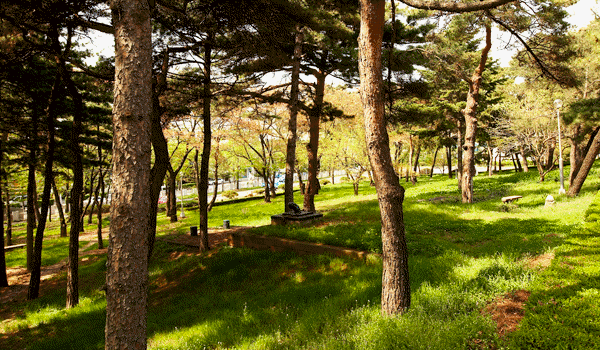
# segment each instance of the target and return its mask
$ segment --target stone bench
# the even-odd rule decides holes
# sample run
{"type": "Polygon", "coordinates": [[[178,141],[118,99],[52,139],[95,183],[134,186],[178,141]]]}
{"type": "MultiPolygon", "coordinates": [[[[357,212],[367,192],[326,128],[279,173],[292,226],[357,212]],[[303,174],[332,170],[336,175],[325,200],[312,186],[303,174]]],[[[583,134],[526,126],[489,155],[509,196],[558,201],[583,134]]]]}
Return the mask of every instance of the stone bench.
{"type": "Polygon", "coordinates": [[[501,199],[503,203],[510,203],[519,199],[523,197],[519,195],[513,195],[515,196],[510,196],[504,197],[501,199]]]}
{"type": "Polygon", "coordinates": [[[26,244],[15,244],[17,245],[5,246],[4,249],[6,251],[10,251],[16,249],[22,248],[26,246],[26,244]]]}

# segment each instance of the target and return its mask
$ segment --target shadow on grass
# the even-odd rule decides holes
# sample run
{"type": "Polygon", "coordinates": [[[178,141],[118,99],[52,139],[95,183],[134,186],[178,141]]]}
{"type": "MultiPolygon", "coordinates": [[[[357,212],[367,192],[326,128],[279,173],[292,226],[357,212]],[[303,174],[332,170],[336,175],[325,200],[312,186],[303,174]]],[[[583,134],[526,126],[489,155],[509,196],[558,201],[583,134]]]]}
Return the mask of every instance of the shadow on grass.
{"type": "Polygon", "coordinates": [[[317,334],[337,317],[353,308],[379,298],[380,290],[380,272],[377,267],[356,261],[344,260],[327,256],[298,257],[293,254],[224,248],[209,259],[204,259],[201,268],[194,257],[173,262],[163,273],[179,280],[180,274],[193,268],[193,273],[187,275],[184,284],[180,283],[167,288],[157,287],[151,297],[148,324],[153,348],[164,349],[240,346],[240,342],[280,341],[291,333],[301,338],[317,334]]]}

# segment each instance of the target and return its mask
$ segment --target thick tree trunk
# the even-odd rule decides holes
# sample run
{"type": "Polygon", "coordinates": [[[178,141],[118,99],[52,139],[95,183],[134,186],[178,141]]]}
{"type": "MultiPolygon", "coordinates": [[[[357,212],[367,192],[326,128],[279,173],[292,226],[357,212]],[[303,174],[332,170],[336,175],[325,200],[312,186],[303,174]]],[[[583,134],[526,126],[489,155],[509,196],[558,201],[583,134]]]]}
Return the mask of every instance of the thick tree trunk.
{"type": "Polygon", "coordinates": [[[208,177],[212,137],[211,124],[211,103],[212,99],[211,84],[211,63],[212,47],[210,41],[204,45],[204,59],[203,100],[203,129],[204,135],[201,159],[198,202],[199,201],[199,228],[200,252],[209,250],[208,239],[208,206],[207,202],[208,192],[208,177]]]}
{"type": "Polygon", "coordinates": [[[383,30],[383,26],[385,18],[385,1],[379,0],[361,0],[361,28],[359,38],[359,52],[360,87],[365,119],[366,142],[371,166],[373,170],[381,214],[382,230],[383,257],[382,296],[382,313],[389,315],[400,313],[408,309],[410,305],[410,290],[407,248],[405,238],[402,203],[404,199],[404,189],[399,183],[399,179],[393,168],[389,146],[389,140],[384,113],[384,102],[381,57],[383,30]]]}
{"type": "Polygon", "coordinates": [[[477,111],[480,95],[479,91],[483,78],[482,76],[491,46],[491,26],[486,23],[486,44],[482,51],[479,65],[475,71],[469,82],[469,92],[467,96],[467,104],[463,112],[465,119],[465,142],[463,146],[464,151],[463,160],[463,166],[461,186],[462,198],[462,203],[473,203],[473,179],[475,175],[475,145],[478,125],[477,115],[477,111]]]}
{"type": "Polygon", "coordinates": [[[293,189],[296,158],[297,128],[298,102],[299,84],[300,64],[302,53],[302,45],[304,38],[304,34],[301,28],[296,29],[291,85],[289,109],[290,116],[288,123],[287,143],[286,150],[286,165],[284,197],[284,212],[291,211],[286,204],[294,202],[294,198],[293,189]]]}
{"type": "Polygon", "coordinates": [[[581,166],[584,156],[583,152],[583,148],[581,144],[583,138],[582,131],[582,124],[577,124],[574,128],[573,132],[569,140],[571,148],[570,151],[570,165],[569,180],[569,184],[571,184],[576,176],[581,166]]]}
{"type": "Polygon", "coordinates": [[[307,145],[308,163],[308,176],[307,185],[304,196],[304,202],[303,206],[305,211],[311,212],[315,212],[314,197],[318,191],[318,151],[319,139],[320,119],[323,107],[324,100],[325,80],[326,75],[321,72],[315,75],[317,80],[316,87],[316,92],[315,105],[309,116],[309,133],[310,137],[308,147],[307,145]]]}
{"type": "Polygon", "coordinates": [[[115,34],[115,83],[113,113],[113,158],[112,175],[113,193],[107,267],[106,314],[105,349],[146,349],[147,345],[146,335],[148,270],[148,244],[151,173],[152,60],[151,26],[149,2],[139,1],[112,0],[110,3],[115,34]]]}
{"type": "Polygon", "coordinates": [[[600,151],[600,133],[597,133],[595,136],[576,176],[573,180],[566,194],[569,196],[573,197],[578,195],[593,165],[596,158],[600,151]]]}
{"type": "MultiPolygon", "coordinates": [[[[39,295],[41,272],[41,265],[43,236],[50,204],[50,199],[53,180],[53,168],[55,145],[55,117],[56,101],[58,98],[60,83],[60,76],[56,75],[49,102],[46,114],[47,142],[47,148],[44,172],[44,183],[40,215],[36,233],[32,267],[31,271],[27,297],[28,300],[36,299],[39,295]]],[[[56,33],[56,40],[58,40],[58,33],[56,33]]]]}

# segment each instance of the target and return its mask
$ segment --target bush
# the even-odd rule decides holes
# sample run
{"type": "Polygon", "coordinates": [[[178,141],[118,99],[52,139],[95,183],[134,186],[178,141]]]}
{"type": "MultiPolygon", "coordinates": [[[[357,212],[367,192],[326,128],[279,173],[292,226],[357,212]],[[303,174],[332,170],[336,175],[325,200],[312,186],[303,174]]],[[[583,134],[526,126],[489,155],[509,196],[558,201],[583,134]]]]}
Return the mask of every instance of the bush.
{"type": "Polygon", "coordinates": [[[326,179],[321,181],[321,185],[324,185],[322,186],[329,184],[330,182],[330,181],[326,179]]]}
{"type": "Polygon", "coordinates": [[[228,190],[223,192],[222,191],[221,195],[229,199],[232,199],[238,197],[238,195],[237,191],[233,190],[228,190]]]}

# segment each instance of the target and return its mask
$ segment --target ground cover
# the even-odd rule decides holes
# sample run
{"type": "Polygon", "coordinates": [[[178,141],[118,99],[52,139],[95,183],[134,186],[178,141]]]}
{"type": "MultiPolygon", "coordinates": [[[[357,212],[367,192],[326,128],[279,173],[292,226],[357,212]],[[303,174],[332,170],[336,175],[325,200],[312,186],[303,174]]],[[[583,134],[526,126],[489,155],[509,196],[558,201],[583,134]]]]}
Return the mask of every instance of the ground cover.
{"type": "MultiPolygon", "coordinates": [[[[416,184],[406,184],[405,214],[411,269],[412,308],[402,317],[386,318],[379,314],[381,260],[374,255],[363,261],[321,256],[297,256],[291,253],[276,253],[224,247],[205,254],[177,245],[158,241],[150,269],[148,336],[151,349],[408,349],[571,348],[596,349],[600,338],[598,298],[600,282],[600,229],[597,222],[584,222],[583,218],[600,182],[592,173],[581,195],[574,199],[555,196],[556,202],[552,208],[544,208],[545,197],[559,188],[553,180],[539,185],[535,174],[505,173],[489,179],[483,176],[476,178],[476,204],[461,205],[455,181],[441,177],[423,178],[416,184]],[[515,206],[502,206],[500,197],[513,194],[524,195],[515,206]]],[[[64,273],[42,285],[42,298],[30,303],[17,302],[1,310],[10,319],[0,324],[0,349],[103,349],[105,299],[101,290],[106,258],[102,255],[95,255],[82,262],[82,305],[72,310],[64,310],[64,273]]],[[[346,245],[375,252],[380,251],[379,220],[376,198],[372,186],[363,185],[359,196],[353,196],[351,184],[325,185],[315,204],[326,215],[316,227],[305,225],[253,228],[253,232],[346,245]]],[[[279,196],[270,205],[258,201],[214,208],[208,225],[218,226],[227,218],[236,226],[264,225],[283,207],[279,196]]],[[[187,230],[198,219],[186,211],[188,218],[173,225],[160,217],[159,236],[187,230]]]]}

